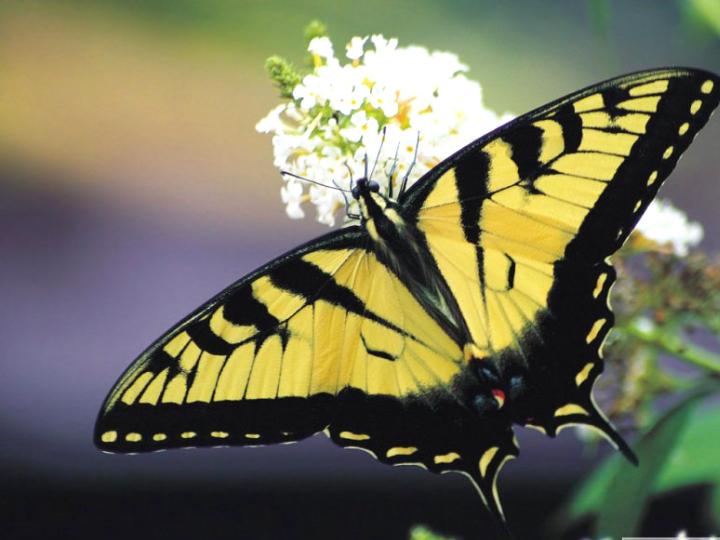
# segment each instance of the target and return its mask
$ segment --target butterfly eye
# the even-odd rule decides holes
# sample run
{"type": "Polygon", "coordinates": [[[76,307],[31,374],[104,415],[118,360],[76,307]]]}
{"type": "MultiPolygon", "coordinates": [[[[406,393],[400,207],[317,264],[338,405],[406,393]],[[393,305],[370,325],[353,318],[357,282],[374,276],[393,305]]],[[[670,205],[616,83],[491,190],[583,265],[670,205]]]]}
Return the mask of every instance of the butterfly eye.
{"type": "Polygon", "coordinates": [[[359,199],[360,195],[360,190],[358,186],[356,184],[351,190],[352,195],[355,199],[359,199]]]}
{"type": "Polygon", "coordinates": [[[374,181],[369,181],[368,184],[370,191],[375,192],[379,192],[380,187],[378,183],[374,181]]]}

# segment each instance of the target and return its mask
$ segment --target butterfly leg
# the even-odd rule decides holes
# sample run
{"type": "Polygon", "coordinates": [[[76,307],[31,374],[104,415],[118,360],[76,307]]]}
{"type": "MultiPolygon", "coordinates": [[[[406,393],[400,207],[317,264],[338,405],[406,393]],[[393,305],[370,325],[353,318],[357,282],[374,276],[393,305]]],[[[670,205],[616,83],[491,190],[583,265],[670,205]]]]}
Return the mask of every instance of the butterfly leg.
{"type": "Polygon", "coordinates": [[[382,129],[382,136],[380,144],[377,152],[376,157],[369,175],[368,177],[367,172],[367,153],[366,156],[366,177],[368,180],[371,179],[374,174],[376,168],[379,160],[383,145],[384,145],[386,134],[386,125],[382,129]]]}
{"type": "Polygon", "coordinates": [[[346,211],[346,216],[351,219],[360,219],[361,216],[358,214],[350,212],[350,203],[348,199],[344,190],[336,183],[333,178],[332,183],[340,190],[344,200],[346,211]]]}

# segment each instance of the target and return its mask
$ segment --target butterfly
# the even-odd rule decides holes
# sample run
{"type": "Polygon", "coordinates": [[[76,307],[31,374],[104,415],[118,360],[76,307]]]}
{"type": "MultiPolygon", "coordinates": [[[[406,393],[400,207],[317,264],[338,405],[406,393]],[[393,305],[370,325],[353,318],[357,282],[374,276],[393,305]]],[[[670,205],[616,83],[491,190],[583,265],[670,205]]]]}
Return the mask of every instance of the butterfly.
{"type": "Polygon", "coordinates": [[[637,461],[630,448],[594,404],[591,387],[603,370],[601,347],[614,322],[608,295],[616,276],[608,257],[617,251],[720,99],[720,78],[702,70],[674,68],[640,72],[590,86],[515,119],[459,150],[394,198],[369,177],[356,180],[351,193],[359,210],[358,220],[288,252],[232,284],[165,333],[136,359],[113,387],[101,409],[95,429],[95,444],[104,451],[133,453],[188,446],[259,445],[297,441],[323,431],[339,446],[365,449],[386,464],[416,464],[438,473],[453,471],[467,475],[494,517],[505,522],[496,484],[500,468],[519,453],[513,425],[535,427],[553,438],[564,427],[579,424],[600,430],[630,461],[637,461]]]}

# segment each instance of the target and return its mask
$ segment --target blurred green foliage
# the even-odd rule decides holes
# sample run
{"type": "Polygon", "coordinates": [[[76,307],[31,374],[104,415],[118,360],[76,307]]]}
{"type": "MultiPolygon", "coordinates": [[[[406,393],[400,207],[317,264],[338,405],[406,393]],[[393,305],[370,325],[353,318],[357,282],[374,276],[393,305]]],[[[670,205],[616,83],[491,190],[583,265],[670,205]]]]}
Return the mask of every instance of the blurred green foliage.
{"type": "Polygon", "coordinates": [[[709,486],[716,525],[720,511],[720,405],[716,400],[703,407],[697,406],[707,395],[720,393],[720,356],[716,353],[720,332],[717,321],[720,310],[720,259],[698,251],[681,256],[636,232],[613,260],[619,275],[612,297],[617,321],[605,347],[606,375],[597,382],[595,396],[612,421],[626,432],[638,434],[633,445],[641,462],[637,470],[616,454],[609,458],[589,476],[553,524],[554,528],[563,529],[589,515],[593,516],[596,536],[616,538],[642,532],[639,527],[652,499],[671,490],[692,485],[709,486]],[[697,335],[703,336],[702,345],[698,342],[697,335]],[[714,339],[711,349],[705,347],[714,339]]]}
{"type": "Polygon", "coordinates": [[[639,437],[635,445],[641,466],[637,469],[617,455],[612,455],[585,480],[569,504],[561,511],[556,519],[555,528],[562,528],[591,514],[596,517],[596,532],[599,537],[609,536],[615,538],[638,532],[638,526],[652,497],[682,487],[693,485],[712,485],[711,516],[719,527],[717,519],[720,514],[720,468],[718,462],[720,443],[720,404],[711,400],[703,401],[709,394],[719,392],[720,383],[713,381],[698,387],[658,419],[656,423],[639,437]]]}
{"type": "Polygon", "coordinates": [[[281,57],[275,55],[268,58],[265,63],[265,67],[271,79],[276,85],[280,93],[280,97],[284,98],[288,98],[292,97],[292,91],[301,81],[301,76],[294,68],[291,63],[281,57]]]}
{"type": "MultiPolygon", "coordinates": [[[[720,2],[716,0],[678,0],[677,5],[681,18],[685,21],[686,30],[696,38],[709,34],[720,38],[720,2]]],[[[606,35],[609,31],[613,21],[613,10],[611,0],[586,0],[586,8],[589,20],[597,32],[602,35],[606,35]]]]}
{"type": "Polygon", "coordinates": [[[720,38],[720,1],[716,0],[680,0],[680,7],[691,32],[702,34],[706,34],[710,37],[720,38]]]}
{"type": "Polygon", "coordinates": [[[417,525],[411,529],[409,537],[410,540],[455,540],[451,537],[442,536],[433,532],[428,528],[421,525],[417,525]]]}
{"type": "MultiPolygon", "coordinates": [[[[331,2],[324,0],[312,0],[305,2],[302,9],[297,9],[297,4],[289,0],[275,0],[271,4],[260,1],[208,0],[70,0],[67,4],[74,4],[87,9],[112,9],[155,24],[168,25],[183,25],[197,30],[204,29],[239,36],[253,27],[253,22],[257,22],[257,15],[263,11],[276,13],[282,16],[282,27],[292,27],[295,20],[306,22],[315,15],[328,19],[334,19],[340,9],[351,7],[341,2],[331,2]]],[[[720,37],[720,3],[716,0],[677,0],[677,7],[680,15],[691,24],[692,30],[707,30],[720,37]]],[[[586,12],[591,25],[600,33],[608,32],[617,13],[613,8],[613,0],[585,0],[586,12]]],[[[484,13],[493,13],[497,8],[490,2],[469,2],[461,0],[440,3],[429,0],[418,0],[428,10],[434,5],[445,5],[447,18],[464,13],[472,17],[484,13]]],[[[377,8],[377,13],[382,13],[384,18],[396,19],[402,9],[401,5],[394,7],[378,0],[370,0],[365,7],[371,9],[377,8]]],[[[523,2],[519,2],[517,8],[522,9],[523,2]]],[[[39,5],[44,2],[35,0],[39,5]]]]}

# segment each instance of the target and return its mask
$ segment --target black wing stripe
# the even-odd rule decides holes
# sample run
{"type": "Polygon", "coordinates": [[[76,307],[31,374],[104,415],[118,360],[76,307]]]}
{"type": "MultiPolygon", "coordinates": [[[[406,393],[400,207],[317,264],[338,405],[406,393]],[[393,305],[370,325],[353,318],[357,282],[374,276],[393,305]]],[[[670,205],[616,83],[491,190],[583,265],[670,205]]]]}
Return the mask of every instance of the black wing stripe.
{"type": "Polygon", "coordinates": [[[228,342],[215,334],[211,329],[209,323],[209,318],[194,325],[190,326],[187,330],[187,332],[193,342],[202,350],[214,355],[228,356],[237,346],[228,342]]]}
{"type": "Polygon", "coordinates": [[[535,125],[525,125],[503,137],[503,140],[510,144],[512,151],[511,157],[518,167],[518,171],[520,178],[530,178],[541,164],[540,158],[540,154],[543,144],[543,130],[535,125]]]}
{"type": "Polygon", "coordinates": [[[365,309],[365,304],[352,290],[337,283],[332,276],[314,265],[301,259],[296,259],[290,263],[273,271],[269,276],[273,284],[287,291],[301,295],[308,299],[321,299],[342,307],[352,313],[362,314],[365,309]],[[325,283],[319,290],[312,284],[325,283]]]}
{"type": "Polygon", "coordinates": [[[465,236],[469,243],[477,243],[480,236],[479,222],[480,210],[480,202],[488,196],[487,183],[490,162],[486,154],[478,152],[462,162],[455,170],[456,186],[460,200],[475,200],[479,204],[463,204],[461,219],[464,228],[465,236]]]}
{"type": "Polygon", "coordinates": [[[270,314],[265,304],[254,297],[252,289],[248,283],[248,285],[238,288],[233,295],[229,297],[223,309],[223,315],[226,320],[231,323],[238,326],[255,326],[259,332],[269,331],[277,327],[280,321],[270,314]]]}
{"type": "Polygon", "coordinates": [[[582,122],[579,116],[575,112],[572,105],[568,104],[559,108],[556,114],[552,116],[552,119],[557,121],[561,124],[564,143],[564,152],[569,153],[577,151],[582,141],[582,122]]]}

